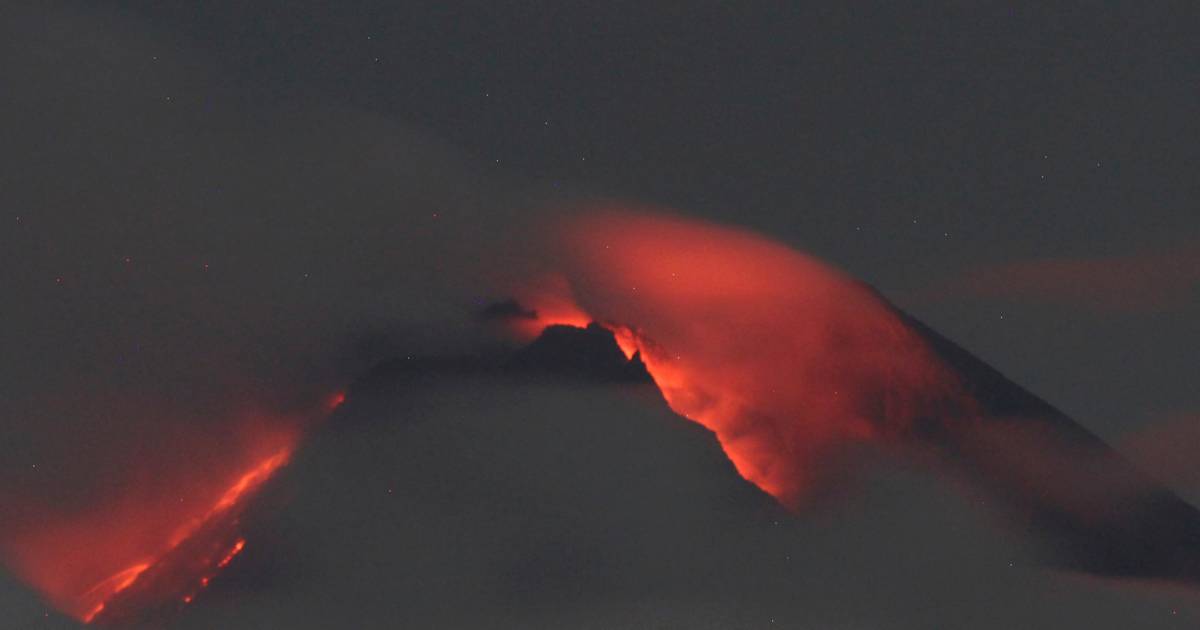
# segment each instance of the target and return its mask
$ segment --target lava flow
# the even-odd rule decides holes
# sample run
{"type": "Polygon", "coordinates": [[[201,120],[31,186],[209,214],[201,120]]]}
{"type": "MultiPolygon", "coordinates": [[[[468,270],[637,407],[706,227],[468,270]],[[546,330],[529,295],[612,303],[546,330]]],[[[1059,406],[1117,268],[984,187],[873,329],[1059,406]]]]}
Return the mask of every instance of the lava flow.
{"type": "Polygon", "coordinates": [[[290,457],[295,444],[290,444],[259,461],[236,478],[206,512],[187,521],[173,532],[164,547],[150,553],[147,558],[106,578],[83,594],[74,610],[84,623],[121,624],[131,620],[144,618],[149,608],[161,607],[183,590],[180,603],[190,603],[198,590],[206,586],[216,572],[228,565],[232,558],[244,548],[246,542],[236,534],[237,519],[251,497],[290,457]]]}
{"type": "Polygon", "coordinates": [[[555,259],[567,281],[549,291],[518,293],[520,302],[539,314],[538,325],[579,325],[580,314],[587,312],[613,332],[626,356],[638,354],[672,409],[712,430],[741,475],[792,508],[811,494],[829,460],[846,444],[902,435],[923,418],[971,415],[973,402],[962,391],[957,379],[890,307],[870,289],[808,256],[745,231],[659,215],[600,211],[563,223],[551,238],[558,246],[555,259]]]}
{"type": "MultiPolygon", "coordinates": [[[[155,479],[87,512],[45,519],[39,526],[6,542],[8,559],[13,569],[63,612],[86,624],[118,626],[165,622],[187,604],[248,545],[240,531],[240,519],[255,496],[282,466],[288,463],[301,437],[302,420],[290,420],[242,422],[240,445],[223,456],[206,455],[201,460],[210,472],[184,467],[151,471],[138,478],[155,479]]],[[[346,399],[343,393],[331,395],[320,413],[332,411],[346,399]]],[[[212,444],[221,445],[220,437],[211,437],[212,444]]]]}

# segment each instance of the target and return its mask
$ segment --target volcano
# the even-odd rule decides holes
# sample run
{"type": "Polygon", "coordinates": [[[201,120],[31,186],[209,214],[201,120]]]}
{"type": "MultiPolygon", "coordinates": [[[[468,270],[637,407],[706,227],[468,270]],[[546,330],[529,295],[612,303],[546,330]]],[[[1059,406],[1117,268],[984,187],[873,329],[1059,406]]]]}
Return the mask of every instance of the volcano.
{"type": "MultiPolygon", "coordinates": [[[[966,424],[947,423],[941,418],[922,418],[910,433],[897,437],[897,444],[909,453],[935,457],[937,462],[991,500],[1008,523],[1033,539],[1045,561],[1056,567],[1107,576],[1200,583],[1200,511],[1141,471],[1092,432],[951,341],[906,314],[896,311],[954,372],[967,391],[980,405],[980,421],[966,424]]],[[[584,328],[565,325],[549,325],[534,342],[517,353],[514,365],[608,382],[635,381],[647,370],[637,353],[621,362],[617,337],[595,322],[584,328]]]]}
{"type": "Polygon", "coordinates": [[[1058,455],[1063,469],[1099,462],[1132,477],[1141,494],[1112,494],[1118,515],[1103,521],[1060,495],[1029,485],[1020,441],[986,441],[976,429],[948,432],[933,418],[852,462],[867,470],[894,465],[916,472],[867,472],[849,508],[788,503],[741,475],[717,433],[674,412],[647,364],[622,352],[618,333],[596,323],[587,326],[549,325],[537,339],[510,352],[452,359],[409,357],[380,365],[350,388],[345,412],[308,439],[281,474],[295,496],[281,512],[247,520],[241,531],[253,548],[178,617],[178,627],[323,627],[335,622],[358,627],[378,627],[379,621],[434,627],[742,627],[782,623],[796,627],[929,627],[947,619],[989,618],[992,627],[1052,627],[1064,591],[1087,599],[1094,621],[1070,617],[1086,627],[1122,627],[1149,619],[1146,607],[1130,606],[1118,597],[1052,581],[1054,574],[1022,560],[1032,541],[1035,560],[1096,575],[1190,580],[1186,566],[1126,550],[1176,545],[1181,559],[1189,541],[1160,538],[1179,524],[1165,496],[1089,433],[1062,417],[1034,418],[1036,399],[951,343],[928,337],[982,399],[985,390],[997,396],[991,408],[1015,413],[986,422],[1062,426],[1059,441],[1027,453],[1028,458],[1058,455]]]}
{"type": "Polygon", "coordinates": [[[933,463],[984,495],[1016,529],[1028,532],[1042,544],[1047,562],[1101,575],[1191,581],[1200,580],[1200,512],[1144,474],[1080,424],[899,309],[871,287],[806,254],[746,230],[679,217],[649,209],[598,206],[571,217],[550,229],[562,278],[557,291],[518,295],[523,328],[544,302],[558,307],[550,312],[573,312],[571,321],[542,317],[541,325],[576,325],[579,312],[611,331],[625,356],[643,364],[672,410],[711,429],[740,474],[790,509],[801,510],[838,483],[844,451],[867,444],[933,463]]]}
{"type": "MultiPolygon", "coordinates": [[[[789,610],[826,607],[833,577],[861,547],[857,576],[878,574],[890,556],[907,554],[887,588],[904,590],[929,557],[949,549],[964,557],[1008,535],[1027,541],[1043,564],[1096,576],[1189,583],[1200,581],[1200,512],[1124,459],[1086,428],[893,305],[873,289],[793,249],[741,230],[648,213],[595,212],[550,230],[558,251],[546,265],[553,277],[481,313],[481,323],[526,341],[519,345],[479,345],[476,354],[397,357],[290,423],[281,443],[256,439],[244,455],[217,458],[216,474],[181,459],[162,464],[169,492],[33,528],[9,543],[27,582],[79,622],[113,626],[249,627],[368,626],[382,617],[418,626],[663,626],[658,609],[669,601],[669,620],[690,619],[697,606],[718,606],[723,628],[773,620],[759,605],[789,610]],[[824,555],[820,525],[859,474],[881,459],[921,472],[961,501],[999,515],[1004,527],[967,547],[947,547],[945,532],[959,532],[958,513],[939,525],[937,500],[891,498],[867,535],[842,518],[830,536],[837,554],[824,555]],[[254,509],[285,488],[297,501],[280,515],[254,509]],[[615,605],[614,618],[579,619],[615,605]],[[269,603],[266,609],[228,607],[237,601],[269,603]],[[179,495],[196,495],[184,510],[179,495]],[[799,591],[823,597],[797,601],[799,591]],[[254,598],[232,597],[253,588],[254,598]]],[[[847,601],[819,626],[890,625],[878,619],[838,619],[858,602],[847,601]]],[[[960,593],[956,565],[948,563],[936,588],[960,593]]],[[[1009,548],[985,561],[988,566],[1013,567],[1009,548]]],[[[840,590],[865,590],[857,577],[837,584],[840,590]]]]}
{"type": "MultiPolygon", "coordinates": [[[[509,353],[446,359],[409,359],[381,364],[352,387],[349,396],[362,410],[318,431],[299,449],[246,474],[173,549],[114,578],[103,602],[86,620],[104,626],[179,625],[186,628],[302,620],[316,606],[318,614],[369,618],[386,599],[365,586],[380,577],[333,567],[362,561],[377,550],[379,529],[413,537],[371,564],[388,573],[389,588],[409,589],[400,618],[436,625],[480,620],[457,617],[445,600],[450,596],[435,584],[460,585],[480,568],[472,558],[504,557],[504,574],[491,578],[519,589],[502,594],[468,591],[470,596],[507,611],[501,619],[524,625],[550,595],[586,612],[585,593],[630,580],[655,602],[679,596],[662,590],[665,583],[685,585],[715,603],[748,596],[729,582],[726,553],[746,556],[750,573],[780,582],[759,597],[784,602],[805,568],[780,561],[809,552],[794,547],[804,536],[793,530],[808,508],[755,483],[731,463],[728,443],[671,411],[651,364],[619,341],[629,329],[594,322],[586,326],[548,324],[534,341],[509,353]],[[220,571],[224,594],[265,571],[262,562],[273,563],[272,574],[335,562],[313,588],[325,588],[334,575],[356,594],[347,602],[309,595],[312,604],[275,607],[230,610],[221,618],[220,597],[188,606],[220,571]],[[243,517],[276,467],[297,501],[286,509],[243,517]],[[732,536],[753,538],[755,544],[734,543],[715,560],[682,550],[732,536]],[[430,518],[461,551],[421,551],[429,542],[430,518]],[[232,563],[248,542],[266,551],[258,567],[232,563]],[[606,540],[598,551],[588,539],[610,529],[634,536],[634,543],[606,540]],[[630,553],[650,553],[651,565],[619,559],[630,553]],[[338,541],[332,556],[311,541],[338,541]],[[378,502],[397,505],[394,514],[378,502]]],[[[1057,567],[1099,575],[1195,582],[1197,511],[1135,469],[1093,434],[955,344],[897,311],[951,370],[984,411],[970,424],[923,416],[907,432],[888,435],[884,448],[945,478],[959,479],[1004,517],[1005,532],[1032,541],[1042,561],[1057,567]]],[[[737,626],[746,614],[723,609],[716,615],[737,626]]],[[[676,616],[695,604],[665,604],[676,616]]],[[[637,616],[619,618],[634,625],[650,622],[637,616]]],[[[736,572],[749,589],[763,586],[736,572]]]]}
{"type": "Polygon", "coordinates": [[[1200,511],[1138,468],[1093,433],[1038,396],[1032,394],[956,344],[911,317],[900,314],[954,371],[985,412],[981,423],[952,430],[936,429],[917,438],[935,447],[950,462],[983,489],[1006,504],[1010,513],[1040,540],[1048,559],[1061,566],[1103,575],[1200,583],[1200,511]]]}

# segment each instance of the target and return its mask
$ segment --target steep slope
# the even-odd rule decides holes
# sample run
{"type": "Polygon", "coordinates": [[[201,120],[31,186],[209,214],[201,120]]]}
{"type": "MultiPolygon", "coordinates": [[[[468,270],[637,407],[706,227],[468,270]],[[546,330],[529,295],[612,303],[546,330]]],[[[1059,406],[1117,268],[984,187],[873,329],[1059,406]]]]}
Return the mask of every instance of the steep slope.
{"type": "Polygon", "coordinates": [[[983,408],[983,422],[966,426],[938,423],[922,438],[934,444],[962,472],[1005,504],[1012,514],[1023,520],[1030,532],[1044,538],[1046,552],[1062,565],[1100,574],[1200,582],[1200,511],[1136,468],[1108,444],[1051,405],[1008,379],[995,369],[915,319],[901,315],[960,378],[968,393],[983,408]]]}
{"type": "Polygon", "coordinates": [[[944,625],[984,628],[1128,627],[1185,628],[1196,619],[1158,595],[1113,591],[1099,584],[1065,582],[1035,567],[1020,542],[933,471],[907,468],[881,453],[860,454],[862,493],[797,517],[737,473],[711,432],[672,413],[654,387],[612,378],[625,368],[584,356],[616,341],[606,331],[563,328],[548,334],[537,351],[453,360],[404,359],[382,367],[355,387],[333,420],[298,452],[273,492],[289,499],[282,508],[246,515],[246,537],[255,541],[178,619],[181,628],[330,627],[640,628],[671,627],[923,628],[944,625]]]}

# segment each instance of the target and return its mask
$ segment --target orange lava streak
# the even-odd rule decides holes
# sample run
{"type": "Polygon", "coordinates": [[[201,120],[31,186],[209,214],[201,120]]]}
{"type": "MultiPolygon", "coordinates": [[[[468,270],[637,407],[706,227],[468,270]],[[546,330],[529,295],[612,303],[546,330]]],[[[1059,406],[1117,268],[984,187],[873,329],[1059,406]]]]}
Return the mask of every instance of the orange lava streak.
{"type": "Polygon", "coordinates": [[[48,512],[19,531],[7,534],[2,546],[7,565],[61,611],[85,623],[125,623],[125,618],[135,621],[143,605],[151,607],[172,601],[177,602],[195,586],[211,578],[243,550],[246,541],[220,538],[237,535],[237,521],[250,498],[291,459],[302,428],[316,417],[323,417],[345,401],[345,392],[335,392],[314,408],[315,416],[264,417],[256,414],[219,424],[225,430],[221,435],[199,434],[191,436],[195,447],[185,440],[165,441],[169,450],[180,456],[155,460],[157,467],[140,460],[114,459],[113,465],[135,470],[121,490],[80,511],[63,513],[48,512]]]}
{"type": "MultiPolygon", "coordinates": [[[[79,618],[85,623],[89,623],[103,610],[109,600],[129,587],[151,566],[208,523],[220,518],[236,506],[245,497],[263,484],[273,473],[287,462],[293,450],[293,446],[288,446],[258,462],[255,466],[241,475],[224,492],[206,513],[175,532],[166,548],[162,549],[149,560],[124,569],[103,580],[88,590],[80,600],[80,609],[87,610],[79,618]]],[[[245,546],[245,539],[241,539],[216,563],[214,572],[227,566],[245,546]]],[[[206,587],[211,575],[205,575],[200,578],[200,587],[206,587]]],[[[185,603],[190,602],[192,595],[187,595],[185,603]]]]}
{"type": "Polygon", "coordinates": [[[197,588],[180,597],[180,601],[185,605],[191,604],[200,590],[207,588],[211,580],[216,574],[229,565],[234,558],[244,549],[246,542],[244,538],[239,538],[234,544],[221,558],[214,566],[210,573],[203,576],[199,579],[197,588]]]}
{"type": "Polygon", "coordinates": [[[240,477],[222,496],[210,511],[208,517],[212,516],[233,506],[248,490],[256,487],[269,478],[271,474],[288,460],[292,451],[290,447],[280,451],[264,460],[251,470],[240,477]]]}
{"type": "Polygon", "coordinates": [[[256,488],[268,479],[276,470],[287,462],[294,447],[288,446],[261,461],[252,468],[243,474],[229,487],[225,491],[212,507],[203,515],[186,526],[176,531],[171,540],[172,547],[190,535],[204,523],[216,517],[221,513],[233,507],[248,492],[256,488]]]}
{"type": "Polygon", "coordinates": [[[217,568],[225,568],[233,559],[237,555],[245,548],[245,540],[240,538],[231,550],[217,563],[217,568]]]}
{"type": "Polygon", "coordinates": [[[603,210],[575,217],[558,226],[551,237],[559,244],[554,257],[569,282],[541,300],[551,303],[580,302],[577,312],[593,314],[611,330],[627,358],[638,352],[672,410],[712,430],[741,475],[793,508],[810,495],[831,462],[849,444],[905,434],[919,418],[960,395],[956,379],[894,310],[870,289],[811,257],[746,231],[662,215],[603,210]]]}
{"type": "MultiPolygon", "coordinates": [[[[638,354],[670,408],[677,413],[712,430],[738,473],[744,478],[778,499],[788,502],[804,489],[807,481],[799,469],[791,469],[780,475],[783,464],[776,455],[777,445],[770,442],[775,437],[766,431],[742,430],[738,427],[738,415],[743,412],[732,403],[709,400],[702,394],[697,393],[697,382],[689,375],[686,367],[674,361],[669,353],[625,327],[610,324],[619,345],[628,358],[638,354]]],[[[867,438],[868,433],[864,431],[860,435],[867,438]]]]}
{"type": "Polygon", "coordinates": [[[142,573],[151,566],[152,562],[142,562],[121,571],[94,586],[83,595],[84,600],[93,600],[97,602],[81,616],[83,622],[88,623],[105,608],[105,602],[115,595],[121,592],[133,584],[142,573]]]}

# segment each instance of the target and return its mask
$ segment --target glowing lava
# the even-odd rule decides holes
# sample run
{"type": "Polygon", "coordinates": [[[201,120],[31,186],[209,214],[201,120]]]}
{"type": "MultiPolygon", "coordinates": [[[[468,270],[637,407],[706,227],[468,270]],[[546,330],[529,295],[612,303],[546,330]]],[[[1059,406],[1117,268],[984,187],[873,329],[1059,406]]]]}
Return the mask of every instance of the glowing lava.
{"type": "Polygon", "coordinates": [[[190,591],[180,599],[184,603],[190,603],[198,590],[204,588],[219,570],[225,568],[245,546],[245,540],[239,537],[233,546],[218,555],[207,552],[196,553],[196,548],[221,546],[220,541],[236,530],[236,520],[246,502],[290,457],[293,448],[289,447],[267,457],[239,476],[204,514],[178,529],[164,548],[159,550],[148,560],[117,572],[90,589],[81,600],[81,606],[90,606],[79,618],[86,623],[103,620],[107,623],[124,624],[140,613],[142,608],[158,606],[174,592],[185,587],[190,591]],[[125,600],[119,614],[111,612],[111,602],[120,599],[125,600]],[[138,584],[144,577],[152,575],[154,584],[138,584]],[[131,587],[140,586],[139,593],[131,595],[131,587]]]}
{"type": "MultiPolygon", "coordinates": [[[[591,313],[613,332],[626,357],[638,353],[672,409],[712,430],[741,475],[793,508],[810,494],[828,462],[847,444],[904,435],[923,418],[972,415],[972,404],[953,375],[890,306],[868,288],[809,256],[745,231],[659,215],[600,211],[562,223],[551,238],[560,245],[554,256],[568,282],[530,303],[579,304],[562,312],[591,313]]],[[[543,325],[578,323],[550,317],[543,325]]]]}
{"type": "Polygon", "coordinates": [[[245,543],[245,539],[239,539],[238,541],[217,564],[217,568],[224,568],[231,562],[234,557],[244,549],[245,543]]]}
{"type": "Polygon", "coordinates": [[[84,598],[97,601],[87,612],[82,615],[82,621],[89,624],[105,607],[105,602],[131,585],[145,570],[152,565],[148,562],[142,562],[118,572],[91,588],[84,594],[84,598]]]}
{"type": "Polygon", "coordinates": [[[530,309],[531,317],[517,317],[508,319],[508,327],[521,342],[533,341],[546,327],[553,325],[563,325],[584,328],[595,319],[577,305],[571,294],[570,286],[564,276],[554,274],[541,277],[524,285],[515,291],[519,304],[530,309]]]}
{"type": "Polygon", "coordinates": [[[214,518],[219,518],[223,512],[230,510],[248,493],[257,488],[268,479],[280,467],[286,463],[292,453],[292,447],[287,447],[264,459],[243,474],[230,486],[226,490],[212,507],[199,520],[180,530],[172,537],[172,546],[194,533],[195,529],[214,518]]]}
{"type": "MultiPolygon", "coordinates": [[[[104,625],[140,625],[152,621],[166,623],[181,605],[186,604],[247,546],[239,532],[241,517],[252,500],[278,470],[287,464],[300,440],[302,427],[314,417],[326,415],[345,401],[345,393],[339,392],[327,398],[316,416],[298,416],[268,421],[260,419],[245,420],[234,435],[205,437],[201,445],[224,446],[228,453],[193,450],[205,455],[190,463],[213,469],[208,471],[183,467],[150,471],[132,478],[143,483],[125,489],[125,494],[83,512],[47,518],[24,533],[12,534],[4,543],[8,564],[59,609],[83,622],[104,625]]],[[[189,436],[194,443],[202,436],[189,436]]]]}

